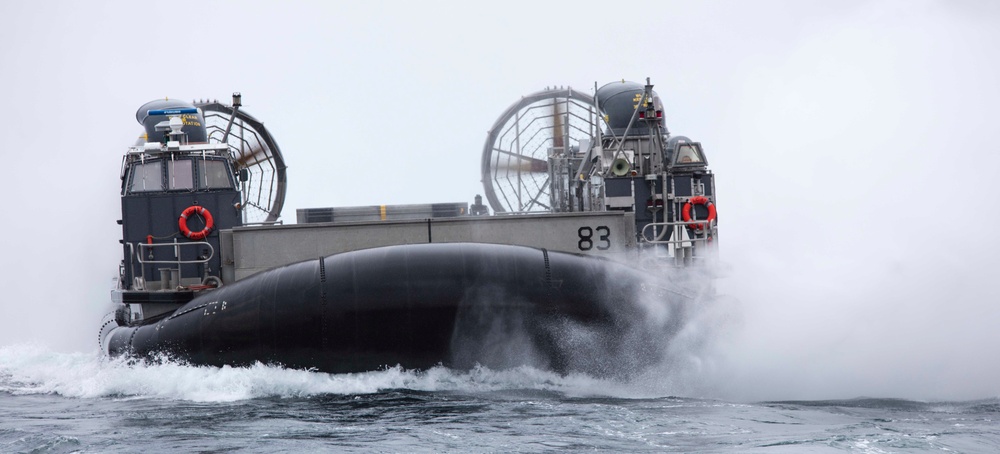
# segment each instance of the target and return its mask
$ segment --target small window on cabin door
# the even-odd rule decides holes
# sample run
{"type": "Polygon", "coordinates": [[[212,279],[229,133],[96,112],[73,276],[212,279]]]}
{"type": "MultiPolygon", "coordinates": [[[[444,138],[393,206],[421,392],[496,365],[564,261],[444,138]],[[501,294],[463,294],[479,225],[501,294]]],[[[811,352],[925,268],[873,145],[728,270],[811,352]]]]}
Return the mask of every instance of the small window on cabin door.
{"type": "Polygon", "coordinates": [[[199,187],[209,189],[227,189],[232,187],[232,183],[227,163],[223,161],[198,159],[198,171],[199,187]]]}
{"type": "Polygon", "coordinates": [[[193,189],[193,184],[192,161],[187,158],[182,160],[166,161],[168,168],[168,181],[169,189],[174,190],[193,189]]]}
{"type": "Polygon", "coordinates": [[[128,191],[132,193],[137,192],[163,191],[162,170],[162,161],[155,161],[134,165],[132,172],[132,181],[128,191]]]}

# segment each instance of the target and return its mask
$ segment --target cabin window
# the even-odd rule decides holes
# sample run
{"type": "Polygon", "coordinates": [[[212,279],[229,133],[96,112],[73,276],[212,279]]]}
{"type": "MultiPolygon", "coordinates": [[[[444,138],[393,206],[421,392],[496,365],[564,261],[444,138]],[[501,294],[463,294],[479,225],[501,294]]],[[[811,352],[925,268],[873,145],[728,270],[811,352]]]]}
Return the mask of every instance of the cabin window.
{"type": "Polygon", "coordinates": [[[169,189],[174,190],[193,189],[193,181],[192,164],[191,160],[185,159],[181,160],[167,161],[168,169],[168,179],[169,189]]]}
{"type": "Polygon", "coordinates": [[[683,164],[702,163],[703,161],[700,153],[694,145],[686,144],[679,146],[676,161],[677,164],[683,164]]]}
{"type": "Polygon", "coordinates": [[[226,162],[217,160],[207,160],[203,159],[198,161],[199,187],[207,189],[227,189],[232,187],[232,181],[230,177],[230,173],[226,162]]]}
{"type": "Polygon", "coordinates": [[[129,192],[138,192],[159,191],[163,191],[162,170],[162,161],[155,161],[134,165],[132,172],[132,181],[129,192]]]}

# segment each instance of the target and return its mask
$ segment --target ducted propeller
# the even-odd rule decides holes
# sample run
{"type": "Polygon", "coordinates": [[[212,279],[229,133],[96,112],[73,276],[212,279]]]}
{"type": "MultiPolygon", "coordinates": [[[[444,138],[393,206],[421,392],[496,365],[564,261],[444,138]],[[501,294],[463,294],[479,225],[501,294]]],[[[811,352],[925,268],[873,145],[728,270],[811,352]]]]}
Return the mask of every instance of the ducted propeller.
{"type": "Polygon", "coordinates": [[[217,101],[196,103],[204,115],[209,142],[226,143],[234,157],[235,164],[239,173],[246,176],[245,181],[241,181],[242,204],[244,223],[267,223],[276,221],[279,217],[283,206],[286,189],[286,166],[277,143],[261,122],[240,109],[241,101],[239,95],[235,93],[233,105],[224,105],[217,101]]]}

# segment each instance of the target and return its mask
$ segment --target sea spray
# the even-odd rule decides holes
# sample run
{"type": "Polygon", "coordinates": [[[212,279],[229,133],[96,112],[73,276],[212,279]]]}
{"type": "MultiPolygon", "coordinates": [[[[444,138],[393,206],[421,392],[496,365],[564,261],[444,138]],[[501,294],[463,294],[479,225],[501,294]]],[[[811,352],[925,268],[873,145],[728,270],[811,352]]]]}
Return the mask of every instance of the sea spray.
{"type": "Polygon", "coordinates": [[[658,395],[627,382],[598,378],[582,373],[561,374],[527,366],[498,370],[479,365],[467,370],[454,370],[440,366],[422,371],[407,370],[397,366],[369,372],[342,374],[331,374],[259,364],[246,367],[224,367],[193,366],[163,358],[141,361],[102,357],[96,353],[59,353],[38,345],[22,344],[0,347],[0,392],[17,395],[54,394],[72,398],[163,399],[199,402],[228,402],[259,398],[299,398],[323,395],[371,394],[396,389],[433,392],[493,392],[509,390],[530,390],[555,392],[571,396],[646,397],[658,395]]]}

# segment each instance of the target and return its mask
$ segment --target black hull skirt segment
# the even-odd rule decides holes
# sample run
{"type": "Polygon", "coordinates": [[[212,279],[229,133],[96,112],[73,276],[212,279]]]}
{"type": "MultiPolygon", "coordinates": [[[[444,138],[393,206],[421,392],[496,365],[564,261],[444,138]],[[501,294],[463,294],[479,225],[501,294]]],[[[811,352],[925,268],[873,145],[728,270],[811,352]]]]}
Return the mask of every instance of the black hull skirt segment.
{"type": "Polygon", "coordinates": [[[162,354],[197,365],[244,366],[258,362],[334,373],[365,371],[400,365],[409,369],[425,369],[439,364],[463,369],[479,364],[491,367],[534,366],[561,370],[593,368],[594,355],[583,355],[588,361],[577,360],[580,348],[597,348],[612,356],[629,342],[637,317],[643,276],[621,265],[604,260],[517,246],[467,243],[394,246],[349,252],[272,269],[199,296],[167,318],[148,325],[107,330],[109,354],[148,357],[162,354]],[[585,343],[572,341],[584,332],[585,343]]]}

